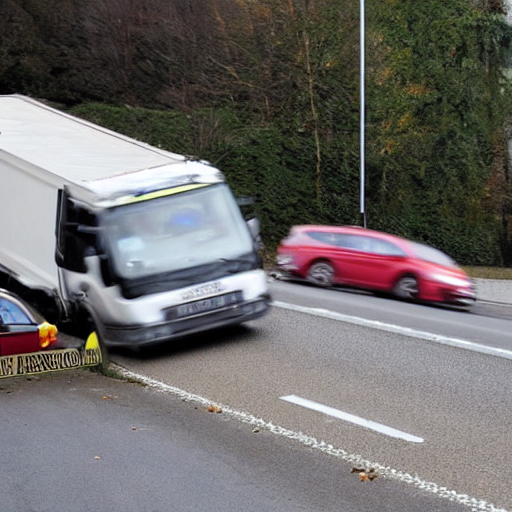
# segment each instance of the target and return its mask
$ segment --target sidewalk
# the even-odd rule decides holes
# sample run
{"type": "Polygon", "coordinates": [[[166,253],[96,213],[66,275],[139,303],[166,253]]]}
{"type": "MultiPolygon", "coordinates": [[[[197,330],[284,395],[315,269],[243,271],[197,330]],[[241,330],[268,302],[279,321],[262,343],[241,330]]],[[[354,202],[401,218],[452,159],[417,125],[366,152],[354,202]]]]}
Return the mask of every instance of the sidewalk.
{"type": "Polygon", "coordinates": [[[512,281],[506,280],[480,279],[473,279],[476,289],[477,301],[484,301],[512,305],[512,281]]]}

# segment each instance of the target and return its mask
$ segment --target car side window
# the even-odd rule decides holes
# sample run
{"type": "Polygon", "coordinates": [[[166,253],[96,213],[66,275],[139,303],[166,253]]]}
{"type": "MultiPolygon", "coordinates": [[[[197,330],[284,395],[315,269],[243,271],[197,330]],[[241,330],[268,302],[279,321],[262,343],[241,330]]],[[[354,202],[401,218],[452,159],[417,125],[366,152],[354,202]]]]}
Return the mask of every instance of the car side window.
{"type": "Polygon", "coordinates": [[[367,236],[344,234],[337,235],[337,239],[336,246],[363,252],[381,255],[392,256],[405,256],[405,252],[401,248],[390,242],[367,236]]]}
{"type": "Polygon", "coordinates": [[[342,234],[337,235],[336,246],[359,251],[367,251],[365,244],[365,237],[354,235],[342,234]]]}
{"type": "Polygon", "coordinates": [[[309,237],[320,242],[331,245],[338,245],[337,242],[337,235],[333,233],[330,233],[318,231],[308,231],[307,234],[309,237]]]}
{"type": "Polygon", "coordinates": [[[381,255],[392,256],[405,256],[405,252],[401,248],[390,242],[373,238],[369,240],[371,240],[371,248],[370,252],[381,255]]]}
{"type": "Polygon", "coordinates": [[[27,325],[31,324],[31,320],[23,311],[18,305],[5,298],[0,298],[0,316],[1,320],[4,325],[9,325],[20,324],[27,325]]]}

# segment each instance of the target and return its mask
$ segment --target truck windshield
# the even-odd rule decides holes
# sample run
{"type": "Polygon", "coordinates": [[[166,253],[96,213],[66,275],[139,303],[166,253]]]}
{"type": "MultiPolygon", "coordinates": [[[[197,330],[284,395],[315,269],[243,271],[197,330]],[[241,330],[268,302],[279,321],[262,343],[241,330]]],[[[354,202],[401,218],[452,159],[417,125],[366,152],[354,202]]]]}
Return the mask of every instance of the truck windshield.
{"type": "Polygon", "coordinates": [[[246,224],[228,186],[224,184],[203,186],[196,189],[130,204],[108,210],[102,217],[106,243],[113,265],[118,276],[125,279],[136,279],[198,266],[218,260],[236,259],[253,251],[253,244],[246,224]]]}

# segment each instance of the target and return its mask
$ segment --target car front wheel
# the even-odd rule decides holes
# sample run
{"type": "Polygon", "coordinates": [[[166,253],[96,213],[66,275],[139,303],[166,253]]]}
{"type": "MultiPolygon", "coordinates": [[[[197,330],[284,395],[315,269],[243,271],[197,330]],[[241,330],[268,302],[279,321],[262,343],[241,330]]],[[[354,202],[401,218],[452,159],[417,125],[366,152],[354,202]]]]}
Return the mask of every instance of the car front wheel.
{"type": "Polygon", "coordinates": [[[418,280],[413,276],[402,276],[398,281],[393,289],[393,293],[398,297],[404,299],[415,299],[418,297],[419,289],[418,280]]]}
{"type": "Polygon", "coordinates": [[[334,268],[330,263],[325,261],[317,262],[312,264],[307,273],[307,280],[311,283],[320,286],[327,287],[332,286],[333,282],[334,274],[334,268]]]}

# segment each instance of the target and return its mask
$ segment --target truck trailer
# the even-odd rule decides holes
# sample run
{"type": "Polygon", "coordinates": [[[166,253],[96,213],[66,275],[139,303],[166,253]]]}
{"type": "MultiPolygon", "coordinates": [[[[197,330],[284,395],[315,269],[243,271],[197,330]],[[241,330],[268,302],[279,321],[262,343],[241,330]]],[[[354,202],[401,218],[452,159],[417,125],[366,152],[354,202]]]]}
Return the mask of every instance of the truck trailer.
{"type": "Polygon", "coordinates": [[[0,95],[0,286],[21,295],[51,321],[94,329],[106,345],[139,347],[168,341],[206,330],[256,319],[265,314],[270,306],[267,280],[258,255],[257,219],[246,221],[221,171],[208,163],[165,151],[70,115],[31,98],[19,95],[0,95]]]}

